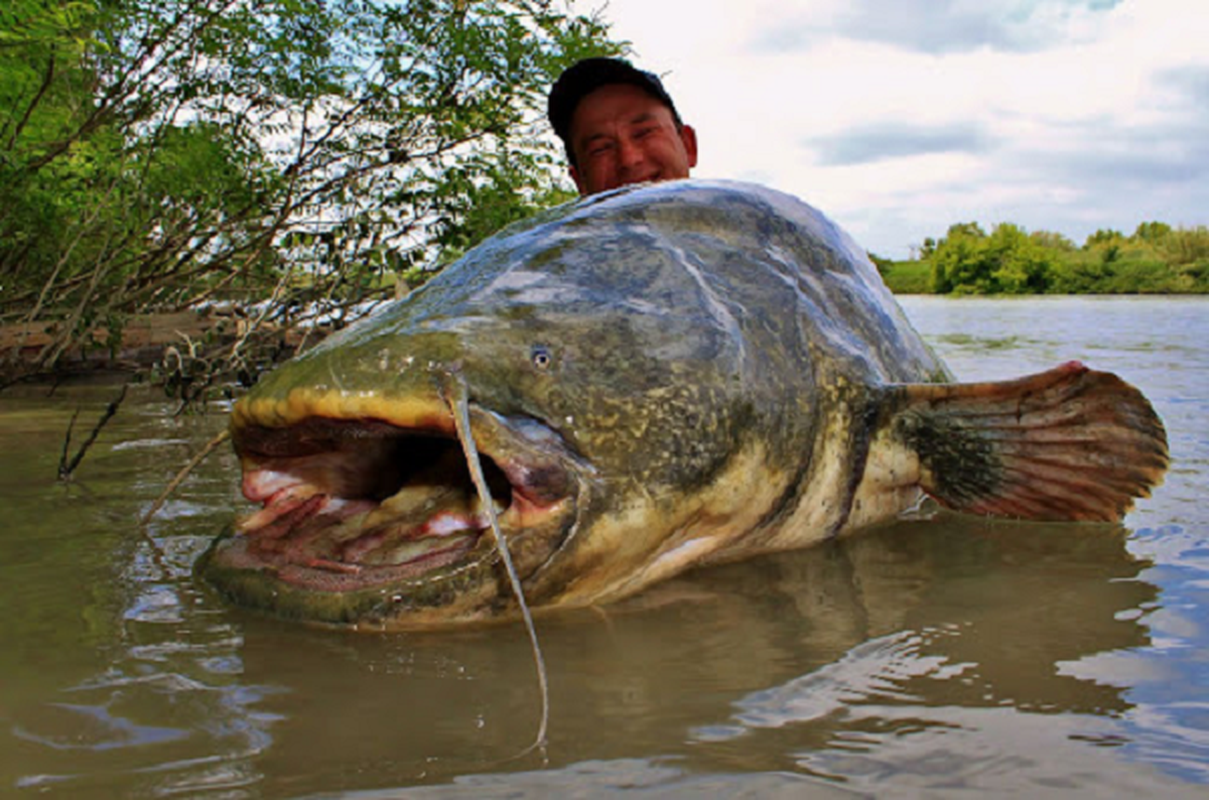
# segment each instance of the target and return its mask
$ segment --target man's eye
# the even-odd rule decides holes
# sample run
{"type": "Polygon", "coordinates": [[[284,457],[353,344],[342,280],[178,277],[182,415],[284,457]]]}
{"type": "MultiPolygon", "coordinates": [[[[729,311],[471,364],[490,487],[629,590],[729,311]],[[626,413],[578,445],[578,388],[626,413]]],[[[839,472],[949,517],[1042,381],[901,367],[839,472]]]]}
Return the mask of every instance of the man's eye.
{"type": "Polygon", "coordinates": [[[604,143],[595,144],[588,148],[588,152],[589,156],[598,156],[607,153],[613,149],[613,146],[611,142],[606,142],[604,143]]]}
{"type": "Polygon", "coordinates": [[[655,132],[658,129],[654,126],[649,126],[637,130],[634,134],[634,138],[644,138],[649,135],[655,132]]]}

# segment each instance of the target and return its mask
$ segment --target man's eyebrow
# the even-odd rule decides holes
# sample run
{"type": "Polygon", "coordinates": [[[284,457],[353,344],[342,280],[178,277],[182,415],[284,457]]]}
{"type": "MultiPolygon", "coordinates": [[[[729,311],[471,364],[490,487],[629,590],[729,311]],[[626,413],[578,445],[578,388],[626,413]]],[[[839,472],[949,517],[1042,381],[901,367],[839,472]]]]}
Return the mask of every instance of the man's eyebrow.
{"type": "Polygon", "coordinates": [[[594,142],[604,139],[610,138],[609,134],[602,132],[596,132],[584,138],[579,142],[580,146],[587,146],[594,142]]]}

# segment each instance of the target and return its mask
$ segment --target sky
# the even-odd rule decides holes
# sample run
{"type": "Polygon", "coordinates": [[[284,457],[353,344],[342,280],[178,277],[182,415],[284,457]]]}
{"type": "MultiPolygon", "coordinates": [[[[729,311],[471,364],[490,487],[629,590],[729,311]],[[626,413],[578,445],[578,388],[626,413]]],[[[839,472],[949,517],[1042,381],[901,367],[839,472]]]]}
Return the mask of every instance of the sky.
{"type": "Polygon", "coordinates": [[[882,257],[905,258],[928,237],[940,238],[952,223],[976,221],[988,231],[1000,221],[1060,233],[1080,244],[1099,228],[1131,232],[1143,221],[1156,220],[1187,227],[1209,224],[1209,0],[607,0],[577,0],[571,8],[583,14],[597,9],[616,39],[630,41],[632,62],[661,76],[684,120],[697,130],[700,160],[693,176],[758,182],[796,195],[834,219],[867,249],[882,257]]]}

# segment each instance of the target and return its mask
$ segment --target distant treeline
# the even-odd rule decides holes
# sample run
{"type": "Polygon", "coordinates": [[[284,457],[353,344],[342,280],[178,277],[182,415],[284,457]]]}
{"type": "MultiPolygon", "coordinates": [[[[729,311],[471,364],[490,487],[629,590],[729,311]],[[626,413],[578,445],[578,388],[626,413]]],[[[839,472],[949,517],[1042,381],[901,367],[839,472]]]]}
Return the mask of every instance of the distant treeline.
{"type": "Polygon", "coordinates": [[[1080,246],[1061,234],[1045,231],[1028,232],[1013,223],[1000,223],[988,234],[975,222],[950,225],[947,234],[938,240],[926,238],[914,259],[893,261],[869,254],[890,287],[896,293],[975,294],[1168,294],[1209,293],[1209,227],[1174,227],[1160,221],[1142,222],[1131,235],[1108,229],[1097,230],[1080,246]]]}

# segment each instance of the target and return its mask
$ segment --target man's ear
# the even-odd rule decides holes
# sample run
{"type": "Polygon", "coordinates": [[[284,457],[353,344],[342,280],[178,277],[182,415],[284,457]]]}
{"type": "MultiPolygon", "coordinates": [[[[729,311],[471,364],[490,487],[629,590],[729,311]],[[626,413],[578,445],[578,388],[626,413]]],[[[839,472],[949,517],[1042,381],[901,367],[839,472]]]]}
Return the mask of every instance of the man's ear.
{"type": "Polygon", "coordinates": [[[574,166],[569,166],[569,172],[570,176],[576,185],[581,196],[586,196],[588,193],[585,184],[576,167],[574,166]]]}
{"type": "Polygon", "coordinates": [[[681,126],[679,133],[685,148],[688,158],[688,164],[690,168],[695,167],[697,163],[697,140],[695,130],[689,125],[686,124],[681,126]]]}

